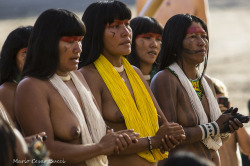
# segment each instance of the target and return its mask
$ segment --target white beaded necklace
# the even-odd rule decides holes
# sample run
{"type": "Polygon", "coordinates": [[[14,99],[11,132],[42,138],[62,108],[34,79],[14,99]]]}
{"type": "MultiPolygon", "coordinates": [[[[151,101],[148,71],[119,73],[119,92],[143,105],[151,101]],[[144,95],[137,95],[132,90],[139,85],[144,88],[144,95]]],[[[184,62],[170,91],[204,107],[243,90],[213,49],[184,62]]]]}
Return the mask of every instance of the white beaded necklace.
{"type": "Polygon", "coordinates": [[[115,67],[114,65],[115,70],[119,73],[123,72],[124,70],[124,66],[123,65],[119,67],[115,67]]]}
{"type": "Polygon", "coordinates": [[[66,76],[62,76],[58,75],[62,80],[63,81],[67,81],[71,80],[71,77],[68,73],[66,76]]]}
{"type": "Polygon", "coordinates": [[[147,81],[151,79],[151,76],[149,75],[143,75],[145,80],[147,81]]]}

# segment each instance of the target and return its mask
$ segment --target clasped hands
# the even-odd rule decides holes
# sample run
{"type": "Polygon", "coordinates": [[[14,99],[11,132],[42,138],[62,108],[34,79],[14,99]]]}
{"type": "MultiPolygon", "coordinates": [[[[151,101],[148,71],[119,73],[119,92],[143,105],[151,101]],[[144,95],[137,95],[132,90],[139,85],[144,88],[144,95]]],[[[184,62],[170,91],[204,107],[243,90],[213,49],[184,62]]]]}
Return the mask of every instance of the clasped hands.
{"type": "Polygon", "coordinates": [[[114,154],[118,154],[122,151],[126,150],[129,145],[133,143],[137,143],[138,141],[137,137],[139,136],[139,133],[134,132],[134,130],[132,129],[126,130],[122,130],[117,132],[113,132],[113,129],[109,129],[108,131],[107,129],[107,134],[104,136],[102,138],[99,143],[102,148],[103,150],[104,148],[104,153],[102,153],[107,155],[114,154]]]}
{"type": "Polygon", "coordinates": [[[165,153],[165,151],[169,151],[174,148],[179,144],[186,139],[185,131],[184,130],[182,126],[176,123],[172,122],[167,122],[160,126],[160,127],[157,133],[153,138],[152,136],[152,140],[157,140],[162,144],[159,144],[159,147],[162,153],[165,153]]]}
{"type": "Polygon", "coordinates": [[[238,108],[235,108],[231,107],[222,114],[216,121],[220,129],[220,133],[224,133],[228,132],[232,133],[239,129],[243,127],[243,124],[241,123],[248,123],[249,121],[249,117],[247,116],[245,116],[239,113],[236,112],[238,112],[238,108]]]}

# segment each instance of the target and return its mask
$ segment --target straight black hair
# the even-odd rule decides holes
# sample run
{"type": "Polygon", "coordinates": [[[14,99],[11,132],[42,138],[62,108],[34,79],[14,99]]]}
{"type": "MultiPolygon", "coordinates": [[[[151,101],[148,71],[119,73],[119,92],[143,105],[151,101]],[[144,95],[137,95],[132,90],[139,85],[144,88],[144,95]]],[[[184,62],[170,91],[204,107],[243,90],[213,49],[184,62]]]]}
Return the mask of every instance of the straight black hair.
{"type": "Polygon", "coordinates": [[[31,35],[25,64],[23,70],[22,76],[29,76],[37,78],[46,80],[53,76],[57,69],[59,64],[59,41],[62,36],[84,36],[86,31],[84,23],[80,19],[76,14],[67,10],[63,9],[48,9],[41,14],[36,21],[34,27],[33,31],[31,35]]]}
{"type": "Polygon", "coordinates": [[[16,61],[17,54],[20,49],[28,47],[28,43],[30,35],[32,30],[32,26],[26,26],[24,27],[19,27],[14,30],[9,34],[4,43],[1,51],[0,68],[0,85],[1,85],[6,82],[14,82],[12,81],[18,82],[19,80],[18,78],[20,77],[21,73],[18,69],[18,67],[16,61]]]}
{"type": "MultiPolygon", "coordinates": [[[[207,26],[206,25],[202,20],[195,16],[187,14],[177,14],[169,19],[166,24],[163,31],[162,38],[162,46],[159,55],[159,67],[158,71],[162,70],[169,66],[173,63],[178,61],[179,59],[182,63],[181,51],[183,48],[183,41],[187,33],[188,28],[191,26],[192,22],[196,22],[201,24],[202,28],[204,29],[207,34],[207,39],[209,42],[207,26]]],[[[209,51],[207,49],[207,53],[205,57],[204,65],[201,77],[199,78],[201,79],[205,72],[207,65],[208,57],[208,53],[209,51]]],[[[199,65],[198,63],[197,68],[199,65]]]]}
{"type": "MultiPolygon", "coordinates": [[[[131,65],[133,65],[139,68],[140,68],[140,64],[139,62],[140,60],[138,55],[136,52],[136,45],[135,41],[137,36],[142,34],[149,33],[162,34],[163,28],[161,24],[153,18],[151,17],[143,16],[145,17],[136,17],[131,20],[130,23],[131,29],[132,27],[133,35],[131,48],[131,52],[127,57],[127,58],[131,65]]],[[[158,63],[158,58],[159,60],[158,56],[154,65],[157,65],[158,63]]]]}
{"type": "Polygon", "coordinates": [[[123,3],[119,1],[103,1],[101,2],[97,2],[93,3],[89,6],[87,8],[82,17],[82,21],[85,23],[87,32],[82,42],[82,47],[83,51],[82,51],[80,59],[79,68],[80,68],[87,65],[92,63],[99,58],[100,54],[102,53],[104,48],[103,37],[104,31],[107,24],[113,23],[115,19],[122,20],[127,19],[131,19],[131,10],[123,3]]]}

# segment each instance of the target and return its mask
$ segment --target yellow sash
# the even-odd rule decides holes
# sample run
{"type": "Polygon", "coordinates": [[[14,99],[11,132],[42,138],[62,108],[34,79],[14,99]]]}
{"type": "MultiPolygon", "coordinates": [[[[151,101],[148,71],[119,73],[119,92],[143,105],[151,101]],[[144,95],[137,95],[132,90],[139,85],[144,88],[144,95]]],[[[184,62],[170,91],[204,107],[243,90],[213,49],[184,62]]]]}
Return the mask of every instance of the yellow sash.
{"type": "MultiPolygon", "coordinates": [[[[124,66],[127,75],[133,90],[135,101],[134,100],[124,81],[123,81],[121,77],[112,64],[102,55],[100,56],[94,63],[94,64],[105,83],[109,90],[113,98],[120,110],[124,117],[127,129],[134,129],[134,131],[140,133],[140,137],[154,136],[157,132],[159,128],[158,122],[157,111],[151,98],[144,84],[138,75],[128,61],[122,56],[122,62],[124,66]]],[[[155,162],[159,160],[162,160],[168,156],[168,153],[162,154],[159,149],[153,149],[154,158],[152,154],[148,151],[141,152],[137,154],[143,158],[144,158],[150,162],[155,162]]]]}

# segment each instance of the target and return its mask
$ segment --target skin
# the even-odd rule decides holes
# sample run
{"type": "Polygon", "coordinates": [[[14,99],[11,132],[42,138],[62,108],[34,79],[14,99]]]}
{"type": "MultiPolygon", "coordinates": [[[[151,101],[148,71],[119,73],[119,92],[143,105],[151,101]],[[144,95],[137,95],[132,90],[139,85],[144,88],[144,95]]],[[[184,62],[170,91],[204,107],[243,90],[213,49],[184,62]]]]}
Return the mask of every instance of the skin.
{"type": "MultiPolygon", "coordinates": [[[[170,156],[179,151],[186,150],[195,153],[196,155],[204,157],[212,161],[217,165],[221,164],[220,163],[218,154],[213,150],[209,150],[202,142],[201,144],[202,134],[201,129],[199,128],[197,123],[197,119],[190,102],[188,95],[186,91],[176,76],[171,73],[168,69],[164,69],[157,74],[154,78],[151,83],[151,87],[152,91],[156,98],[164,114],[168,120],[178,123],[183,126],[186,136],[186,140],[184,141],[174,149],[170,151],[170,156]]],[[[196,77],[196,65],[204,61],[205,54],[208,47],[208,42],[206,38],[206,34],[202,33],[194,33],[190,34],[187,34],[183,41],[183,48],[191,51],[189,53],[184,50],[180,53],[183,59],[183,65],[178,61],[179,66],[183,66],[183,67],[182,70],[184,70],[187,77],[194,80],[196,77]],[[190,54],[191,52],[195,53],[190,54]]],[[[222,114],[216,121],[220,129],[225,127],[223,123],[227,121],[231,116],[231,114],[222,114]]],[[[209,121],[211,121],[209,117],[210,117],[209,103],[205,95],[203,95],[202,100],[202,104],[209,121]]],[[[239,128],[239,126],[242,127],[242,125],[236,118],[234,124],[231,120],[229,127],[231,132],[233,132],[239,128]]],[[[206,76],[204,76],[213,92],[215,94],[211,80],[206,76]]],[[[199,23],[192,22],[191,27],[202,27],[199,23]]],[[[159,162],[159,166],[163,165],[163,162],[159,162]]]]}
{"type": "MultiPolygon", "coordinates": [[[[151,70],[152,70],[153,64],[158,56],[161,46],[161,35],[154,36],[147,34],[142,35],[144,36],[138,37],[137,37],[135,41],[136,44],[135,49],[136,47],[136,52],[140,60],[140,69],[144,76],[150,74],[151,70]]],[[[150,80],[146,81],[150,84],[150,80]]]]}
{"type": "MultiPolygon", "coordinates": [[[[103,80],[94,65],[92,64],[81,68],[80,70],[86,79],[93,94],[101,111],[101,113],[107,125],[117,131],[126,129],[124,118],[122,114],[116,104],[103,80]],[[95,84],[92,83],[94,80],[95,84]]],[[[129,24],[120,24],[111,28],[106,26],[103,37],[104,45],[103,55],[110,61],[113,66],[120,67],[122,64],[122,56],[130,53],[131,49],[132,31],[129,24]],[[114,31],[115,35],[112,35],[114,31]]],[[[154,103],[158,113],[160,117],[159,121],[162,125],[161,126],[155,137],[151,137],[153,148],[158,148],[161,146],[163,146],[165,150],[169,150],[173,148],[183,139],[185,139],[184,132],[181,126],[175,123],[168,123],[166,119],[162,113],[147,83],[144,79],[142,74],[138,68],[134,68],[142,80],[146,87],[154,103]],[[165,134],[167,136],[164,138],[165,134]],[[176,138],[175,140],[174,135],[176,138]]],[[[147,138],[139,138],[137,144],[132,144],[124,151],[120,155],[116,155],[108,156],[110,166],[128,166],[126,165],[135,166],[141,165],[148,166],[156,166],[156,163],[151,163],[140,157],[135,153],[143,151],[148,150],[148,142],[147,138]]],[[[119,74],[123,79],[133,98],[134,96],[133,91],[125,71],[119,74]]]]}
{"type": "MultiPolygon", "coordinates": [[[[241,128],[231,135],[231,136],[223,145],[219,150],[219,152],[221,160],[221,166],[234,166],[238,165],[238,160],[239,160],[236,152],[237,150],[237,143],[239,143],[240,151],[244,153],[246,155],[250,155],[250,135],[244,127],[242,128],[241,128]]],[[[226,111],[228,109],[222,104],[219,105],[222,112],[226,111]]],[[[220,96],[225,96],[222,94],[216,94],[217,98],[220,96]]],[[[230,106],[230,101],[229,103],[229,108],[230,106]]]]}
{"type": "Polygon", "coordinates": [[[154,17],[157,20],[164,26],[169,18],[171,18],[173,15],[182,13],[183,14],[190,13],[188,14],[194,15],[200,18],[206,23],[208,23],[208,1],[206,0],[137,0],[136,5],[137,3],[137,13],[141,16],[145,15],[146,16],[154,17]],[[148,5],[150,6],[146,7],[146,3],[150,4],[148,5]],[[144,10],[144,12],[140,11],[144,10]]]}
{"type": "Polygon", "coordinates": [[[11,119],[13,123],[14,121],[14,126],[17,127],[17,124],[14,111],[15,93],[17,85],[15,82],[4,82],[0,87],[0,100],[4,107],[7,113],[8,119],[11,119]]]}
{"type": "MultiPolygon", "coordinates": [[[[8,113],[9,119],[11,119],[13,123],[14,121],[14,126],[18,128],[17,122],[16,120],[14,111],[15,93],[17,85],[17,83],[15,82],[4,82],[0,87],[0,100],[4,106],[5,109],[8,113]]],[[[27,49],[28,48],[23,48],[19,50],[16,56],[16,63],[20,73],[22,73],[21,72],[23,68],[26,55],[27,49]]]]}
{"type": "MultiPolygon", "coordinates": [[[[126,131],[118,133],[110,132],[110,131],[102,138],[100,142],[92,145],[81,145],[81,136],[83,136],[80,129],[80,125],[75,117],[69,109],[57,90],[54,88],[48,80],[42,80],[31,77],[26,77],[18,84],[16,95],[16,110],[18,121],[20,122],[24,135],[28,136],[45,131],[47,136],[45,143],[50,153],[50,158],[57,160],[64,160],[67,164],[74,165],[86,165],[84,160],[86,160],[99,155],[106,155],[123,150],[133,142],[131,141],[136,141],[136,135],[131,131],[126,131]]],[[[68,72],[73,70],[83,85],[88,90],[90,90],[85,79],[77,69],[79,61],[80,54],[82,50],[81,45],[81,40],[77,41],[68,41],[70,42],[59,41],[59,54],[60,56],[59,65],[56,71],[58,75],[66,76],[68,72]]],[[[83,106],[78,92],[72,80],[70,80],[65,82],[76,98],[84,112],[83,106]]]]}
{"type": "Polygon", "coordinates": [[[22,71],[24,64],[26,56],[27,50],[27,48],[23,48],[19,50],[16,57],[16,63],[18,67],[20,73],[22,71]]]}

